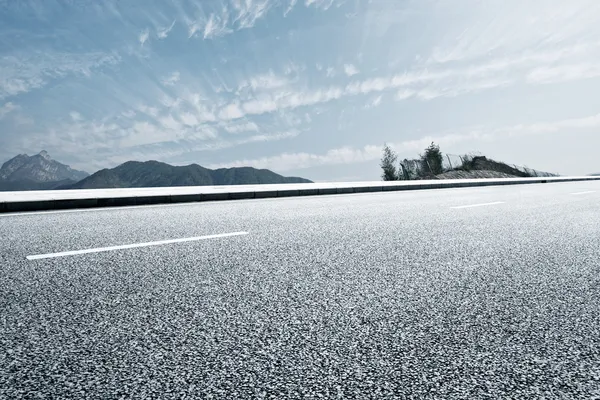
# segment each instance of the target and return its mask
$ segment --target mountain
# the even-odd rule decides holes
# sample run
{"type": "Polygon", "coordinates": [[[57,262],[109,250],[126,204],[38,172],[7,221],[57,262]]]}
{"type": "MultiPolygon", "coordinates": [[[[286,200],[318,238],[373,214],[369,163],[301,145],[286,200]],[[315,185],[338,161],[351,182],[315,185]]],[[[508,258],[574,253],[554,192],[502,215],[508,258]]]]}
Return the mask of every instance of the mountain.
{"type": "Polygon", "coordinates": [[[52,159],[45,150],[31,157],[26,154],[21,154],[4,163],[0,169],[0,190],[41,190],[54,189],[58,187],[74,183],[90,175],[86,172],[75,170],[68,166],[52,159]]]}
{"type": "Polygon", "coordinates": [[[66,180],[78,181],[90,175],[86,172],[75,170],[70,167],[52,159],[46,151],[41,151],[39,154],[32,156],[21,154],[4,163],[0,169],[0,180],[12,182],[24,180],[29,180],[35,182],[52,182],[66,180]]]}
{"type": "Polygon", "coordinates": [[[306,179],[295,177],[285,177],[265,169],[258,169],[247,167],[211,170],[195,164],[184,166],[174,166],[156,161],[139,162],[135,161],[129,161],[114,168],[101,170],[76,183],[59,187],[63,189],[123,188],[132,187],[160,187],[183,186],[226,185],[255,184],[300,183],[311,183],[306,179]]]}

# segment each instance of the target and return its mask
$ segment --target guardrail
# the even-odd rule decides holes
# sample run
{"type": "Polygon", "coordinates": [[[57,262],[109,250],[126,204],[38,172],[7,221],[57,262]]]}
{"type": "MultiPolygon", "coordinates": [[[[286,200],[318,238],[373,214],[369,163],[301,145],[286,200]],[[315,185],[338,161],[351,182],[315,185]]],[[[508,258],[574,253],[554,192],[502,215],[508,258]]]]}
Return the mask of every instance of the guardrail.
{"type": "Polygon", "coordinates": [[[265,185],[205,186],[183,187],[147,188],[108,189],[8,192],[0,192],[0,212],[14,212],[56,210],[83,208],[125,206],[195,202],[269,198],[375,192],[474,187],[586,181],[599,181],[600,177],[587,177],[512,178],[506,179],[479,179],[407,181],[345,182],[265,185]]]}

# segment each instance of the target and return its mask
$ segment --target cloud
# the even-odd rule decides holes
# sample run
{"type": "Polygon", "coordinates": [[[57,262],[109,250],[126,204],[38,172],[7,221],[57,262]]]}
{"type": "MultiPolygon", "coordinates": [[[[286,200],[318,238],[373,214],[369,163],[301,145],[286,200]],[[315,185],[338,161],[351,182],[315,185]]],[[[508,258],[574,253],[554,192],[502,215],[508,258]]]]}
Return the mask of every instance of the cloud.
{"type": "Polygon", "coordinates": [[[332,67],[328,67],[326,70],[326,76],[329,77],[334,77],[336,74],[335,69],[332,67]]]}
{"type": "Polygon", "coordinates": [[[73,75],[90,77],[93,71],[106,66],[115,65],[121,61],[120,56],[114,53],[91,52],[78,54],[58,52],[29,52],[15,53],[10,55],[0,56],[0,71],[2,71],[2,79],[0,79],[0,99],[30,92],[43,87],[57,79],[73,75]]]}
{"type": "Polygon", "coordinates": [[[1,106],[0,107],[0,119],[2,119],[8,114],[17,109],[18,109],[18,106],[17,106],[11,102],[8,102],[1,106]]]}
{"type": "MultiPolygon", "coordinates": [[[[471,61],[495,54],[517,54],[525,50],[562,45],[568,41],[575,45],[582,39],[596,34],[594,27],[600,9],[597,2],[584,0],[579,2],[552,1],[519,3],[519,7],[506,7],[506,2],[489,3],[485,2],[466,2],[456,8],[455,23],[445,27],[445,35],[438,41],[430,58],[429,63],[453,63],[471,61]]],[[[439,10],[449,11],[451,9],[440,4],[439,10]]],[[[438,17],[446,19],[442,11],[438,17]]]]}
{"type": "Polygon", "coordinates": [[[188,38],[192,38],[192,37],[196,36],[196,33],[201,30],[203,23],[198,21],[195,21],[188,23],[188,38]]]}
{"type": "Polygon", "coordinates": [[[159,115],[159,110],[155,107],[148,106],[143,104],[140,104],[137,109],[141,112],[151,117],[155,118],[159,115]]]}
{"type": "Polygon", "coordinates": [[[374,98],[365,105],[365,108],[369,109],[372,108],[378,107],[381,103],[383,97],[384,96],[380,95],[374,98]]]}
{"type": "Polygon", "coordinates": [[[511,136],[514,136],[526,134],[535,134],[552,133],[567,129],[581,129],[600,128],[600,113],[591,116],[567,119],[549,122],[541,122],[530,124],[521,124],[495,130],[494,134],[507,134],[511,136]]]}
{"type": "Polygon", "coordinates": [[[257,124],[251,121],[248,122],[240,124],[226,125],[222,128],[229,133],[236,134],[255,131],[256,133],[259,129],[259,128],[257,124]]]}
{"type": "Polygon", "coordinates": [[[275,156],[265,157],[257,159],[245,159],[224,163],[210,165],[209,168],[220,168],[250,166],[257,168],[265,168],[280,171],[297,170],[317,166],[343,164],[353,163],[378,159],[381,155],[381,146],[366,146],[360,149],[356,149],[351,147],[344,147],[332,149],[323,154],[301,153],[283,153],[275,156]]]}
{"type": "Polygon", "coordinates": [[[168,116],[160,117],[158,121],[164,129],[177,132],[178,131],[182,130],[183,127],[181,123],[175,119],[172,115],[169,114],[168,116]]]}
{"type": "Polygon", "coordinates": [[[78,122],[78,121],[82,121],[83,119],[80,113],[73,111],[72,110],[69,114],[72,120],[78,122]]]}
{"type": "Polygon", "coordinates": [[[217,116],[215,114],[215,109],[213,104],[207,104],[204,98],[197,93],[186,93],[183,97],[183,99],[186,103],[195,113],[200,122],[213,122],[217,120],[217,116]]]}
{"type": "Polygon", "coordinates": [[[276,96],[264,95],[243,103],[241,110],[237,104],[235,106],[238,112],[234,113],[227,112],[222,115],[226,116],[230,119],[243,118],[246,114],[255,115],[259,115],[285,109],[293,109],[298,107],[307,106],[318,104],[341,98],[344,93],[342,89],[334,87],[326,89],[321,89],[310,92],[294,92],[279,94],[276,96]]]}
{"type": "Polygon", "coordinates": [[[186,112],[182,114],[181,113],[180,118],[183,124],[193,127],[196,126],[200,124],[200,120],[193,114],[188,112],[186,112]]]}
{"type": "Polygon", "coordinates": [[[204,28],[203,34],[203,38],[206,39],[222,36],[228,33],[230,33],[233,31],[227,26],[228,20],[228,15],[225,9],[224,14],[220,16],[216,14],[211,14],[204,28]]]}
{"type": "Polygon", "coordinates": [[[230,104],[225,107],[219,112],[219,118],[223,120],[229,120],[241,118],[245,115],[244,114],[240,108],[238,104],[230,104]]]}
{"type": "Polygon", "coordinates": [[[178,71],[174,71],[171,75],[167,77],[162,80],[162,84],[166,86],[174,86],[180,79],[180,74],[178,71]]]}
{"type": "MultiPolygon", "coordinates": [[[[320,9],[324,10],[328,10],[336,1],[334,0],[305,0],[305,6],[308,7],[313,6],[320,9]]],[[[337,2],[340,3],[340,1],[337,2]]]]}
{"type": "Polygon", "coordinates": [[[352,64],[345,64],[344,67],[344,71],[347,76],[350,77],[359,73],[359,70],[352,64]]]}
{"type": "Polygon", "coordinates": [[[285,12],[284,13],[284,17],[286,17],[293,9],[296,5],[298,0],[290,0],[289,3],[289,4],[285,12]]]}
{"type": "Polygon", "coordinates": [[[542,67],[536,68],[529,73],[526,80],[530,83],[539,84],[545,84],[577,80],[599,77],[600,75],[600,64],[582,63],[577,64],[570,64],[551,67],[542,67]]]}
{"type": "MultiPolygon", "coordinates": [[[[183,161],[178,162],[175,164],[186,164],[192,162],[197,162],[196,158],[187,159],[182,158],[185,154],[206,151],[217,151],[252,143],[279,141],[295,137],[299,135],[299,131],[289,131],[285,132],[255,135],[235,140],[212,140],[191,142],[187,142],[187,146],[184,148],[166,150],[156,149],[152,149],[149,153],[145,153],[145,157],[151,157],[161,159],[176,157],[183,161]]],[[[211,165],[205,165],[205,167],[218,169],[219,168],[226,168],[230,166],[224,164],[222,165],[216,164],[211,165]]],[[[207,137],[206,139],[215,139],[216,136],[207,137]]],[[[123,158],[122,161],[128,160],[123,158]]]]}
{"type": "Polygon", "coordinates": [[[246,88],[250,88],[255,91],[268,90],[277,89],[285,86],[289,84],[288,79],[275,75],[271,69],[268,73],[264,74],[257,75],[253,77],[246,81],[242,82],[239,86],[238,91],[242,91],[246,88]]]}
{"type": "MultiPolygon", "coordinates": [[[[561,61],[563,57],[581,53],[585,50],[589,54],[595,50],[600,50],[600,43],[591,42],[578,45],[576,49],[564,48],[526,53],[483,60],[482,62],[449,67],[444,66],[435,68],[427,66],[420,68],[386,76],[376,76],[342,85],[317,88],[307,88],[299,90],[283,80],[277,80],[274,75],[267,75],[254,81],[254,87],[282,89],[271,93],[260,93],[238,104],[243,113],[237,113],[239,119],[247,115],[258,115],[275,112],[282,110],[315,105],[352,96],[361,96],[371,94],[382,94],[388,91],[395,91],[397,102],[412,98],[427,101],[442,97],[453,97],[506,87],[518,83],[538,84],[559,82],[600,76],[600,65],[589,63],[559,65],[550,67],[546,64],[552,60],[561,61]]],[[[357,72],[356,67],[347,64],[344,72],[349,76],[357,72]]],[[[331,67],[326,70],[331,77],[335,71],[331,67]]],[[[232,113],[227,113],[230,120],[235,118],[232,113]]]]}
{"type": "Polygon", "coordinates": [[[176,21],[174,19],[172,23],[169,27],[163,28],[159,28],[157,31],[157,37],[160,39],[164,39],[168,37],[168,35],[173,28],[175,24],[176,21]]]}
{"type": "Polygon", "coordinates": [[[208,18],[202,17],[194,19],[184,16],[188,26],[188,38],[195,37],[198,32],[202,32],[203,39],[210,39],[223,36],[237,31],[254,27],[259,20],[265,17],[275,3],[270,0],[231,0],[222,2],[220,11],[210,13],[208,18]]]}
{"type": "Polygon", "coordinates": [[[264,142],[277,141],[281,140],[295,137],[299,135],[299,131],[291,131],[287,132],[274,134],[263,134],[251,136],[245,139],[241,139],[232,143],[235,145],[238,145],[256,142],[264,142]]]}
{"type": "Polygon", "coordinates": [[[398,102],[399,101],[405,100],[412,97],[417,93],[413,90],[409,89],[401,89],[396,93],[395,98],[398,102]]]}
{"type": "Polygon", "coordinates": [[[138,39],[139,41],[141,46],[143,46],[145,42],[149,39],[149,29],[145,29],[138,35],[138,39]]]}
{"type": "Polygon", "coordinates": [[[136,112],[132,110],[129,110],[122,112],[121,115],[126,118],[130,119],[136,116],[136,112]]]}
{"type": "Polygon", "coordinates": [[[237,29],[244,29],[253,27],[260,18],[263,18],[273,4],[268,0],[237,0],[232,3],[233,8],[237,13],[237,14],[233,22],[237,25],[237,29]]]}
{"type": "Polygon", "coordinates": [[[118,143],[119,149],[124,148],[131,148],[138,147],[150,144],[161,143],[166,141],[175,139],[174,135],[165,135],[165,128],[147,121],[136,121],[131,127],[126,130],[126,134],[119,138],[115,138],[112,142],[118,143]]]}
{"type": "Polygon", "coordinates": [[[302,65],[299,65],[293,62],[290,62],[285,65],[284,69],[284,73],[285,75],[289,75],[298,74],[306,70],[306,67],[302,65]]]}

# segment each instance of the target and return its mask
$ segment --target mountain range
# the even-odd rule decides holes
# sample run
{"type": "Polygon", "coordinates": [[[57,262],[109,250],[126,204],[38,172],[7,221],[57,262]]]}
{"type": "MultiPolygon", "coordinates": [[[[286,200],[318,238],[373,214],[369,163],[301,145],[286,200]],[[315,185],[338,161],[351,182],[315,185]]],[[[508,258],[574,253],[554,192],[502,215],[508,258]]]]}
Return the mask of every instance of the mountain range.
{"type": "Polygon", "coordinates": [[[211,170],[196,164],[184,166],[174,166],[156,161],[148,161],[144,162],[130,161],[111,169],[103,169],[91,175],[85,172],[76,170],[51,158],[45,150],[32,156],[21,154],[4,163],[0,169],[0,191],[110,188],[151,187],[222,185],[257,184],[299,183],[311,183],[306,179],[295,177],[285,177],[266,169],[257,169],[249,167],[232,168],[211,170]]]}
{"type": "Polygon", "coordinates": [[[101,170],[86,178],[74,184],[68,185],[62,188],[70,189],[113,188],[142,187],[198,186],[211,185],[269,184],[290,183],[311,183],[306,179],[295,177],[285,177],[266,169],[257,169],[249,167],[245,167],[211,170],[196,164],[184,166],[174,166],[156,161],[139,162],[135,161],[129,161],[114,168],[101,170]]]}

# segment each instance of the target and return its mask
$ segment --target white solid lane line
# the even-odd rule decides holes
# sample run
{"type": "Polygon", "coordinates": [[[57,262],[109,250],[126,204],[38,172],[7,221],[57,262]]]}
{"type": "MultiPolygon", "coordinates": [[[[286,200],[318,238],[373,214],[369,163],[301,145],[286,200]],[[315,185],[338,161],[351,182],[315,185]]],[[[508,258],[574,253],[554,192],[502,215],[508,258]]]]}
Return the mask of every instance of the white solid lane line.
{"type": "Polygon", "coordinates": [[[463,209],[470,208],[481,207],[497,205],[503,204],[506,202],[493,202],[491,203],[485,203],[479,204],[467,205],[461,206],[451,207],[451,209],[463,209]]]}
{"type": "Polygon", "coordinates": [[[596,193],[596,191],[587,191],[583,192],[571,193],[571,195],[584,195],[589,194],[596,193]]]}
{"type": "Polygon", "coordinates": [[[162,245],[187,242],[198,241],[202,240],[220,238],[236,236],[247,235],[249,232],[235,232],[231,233],[218,234],[195,237],[166,240],[152,242],[106,247],[62,252],[56,253],[32,255],[25,257],[29,260],[35,260],[68,256],[84,254],[104,252],[127,249],[162,245]]]}

